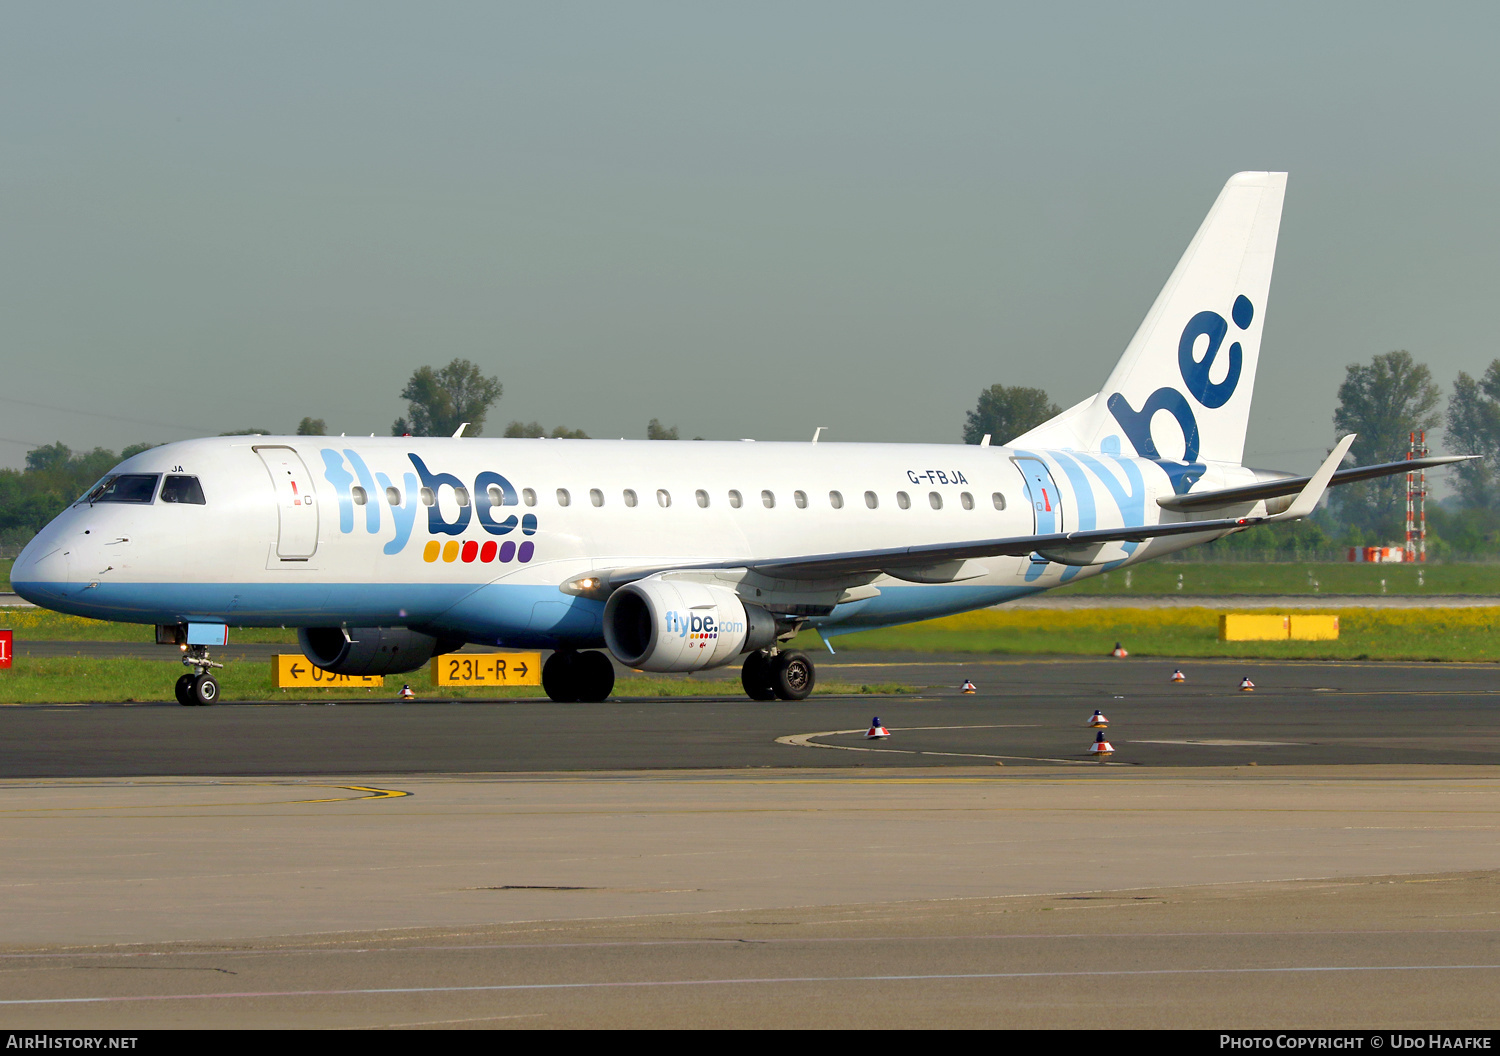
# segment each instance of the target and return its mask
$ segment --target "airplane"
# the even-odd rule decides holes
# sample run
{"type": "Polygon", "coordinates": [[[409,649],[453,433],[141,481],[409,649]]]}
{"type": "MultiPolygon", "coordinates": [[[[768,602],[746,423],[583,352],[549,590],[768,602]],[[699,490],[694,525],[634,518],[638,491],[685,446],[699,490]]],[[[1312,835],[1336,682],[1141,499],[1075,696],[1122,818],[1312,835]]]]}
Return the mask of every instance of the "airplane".
{"type": "Polygon", "coordinates": [[[1003,446],[852,443],[686,442],[520,439],[391,437],[232,436],[166,444],[124,460],[40,532],[18,556],[11,575],[16,593],[40,606],[86,617],[155,625],[157,642],[178,646],[187,670],[175,687],[179,703],[203,706],[220,698],[211,648],[227,644],[229,626],[294,626],[308,661],[339,675],[396,675],[468,645],[552,649],[541,677],[552,701],[602,702],[615,688],[612,663],[652,672],[690,672],[740,662],[743,689],[752,700],[803,700],[815,686],[814,662],[787,644],[806,627],[824,638],[987,607],[1195,546],[1246,528],[1307,517],[1329,487],[1463,460],[1451,455],[1340,469],[1354,436],[1342,437],[1317,471],[1305,477],[1241,465],[1287,175],[1245,171],[1230,178],[1100,391],[1003,446]]]}

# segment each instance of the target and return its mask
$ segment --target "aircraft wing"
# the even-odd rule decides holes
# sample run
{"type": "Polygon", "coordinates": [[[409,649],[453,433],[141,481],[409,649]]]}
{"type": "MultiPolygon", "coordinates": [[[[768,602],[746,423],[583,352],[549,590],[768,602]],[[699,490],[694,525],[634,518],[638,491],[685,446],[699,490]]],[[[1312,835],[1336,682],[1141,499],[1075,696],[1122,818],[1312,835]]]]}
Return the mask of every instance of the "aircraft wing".
{"type": "MultiPolygon", "coordinates": [[[[1157,500],[1158,506],[1173,510],[1186,510],[1216,508],[1259,501],[1299,493],[1311,478],[1307,476],[1283,478],[1235,488],[1162,497],[1157,500]]],[[[1330,481],[1330,487],[1457,463],[1481,457],[1477,454],[1476,455],[1437,456],[1336,470],[1330,481]]]]}

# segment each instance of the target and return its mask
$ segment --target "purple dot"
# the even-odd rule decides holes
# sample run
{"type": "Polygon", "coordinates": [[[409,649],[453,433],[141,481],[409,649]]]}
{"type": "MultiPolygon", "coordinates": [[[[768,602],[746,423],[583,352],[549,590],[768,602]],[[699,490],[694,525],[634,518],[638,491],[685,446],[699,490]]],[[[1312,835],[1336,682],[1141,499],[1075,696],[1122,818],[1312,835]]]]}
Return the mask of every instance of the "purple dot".
{"type": "Polygon", "coordinates": [[[500,545],[498,557],[500,562],[507,563],[511,561],[515,555],[516,546],[514,542],[506,541],[500,545]]]}
{"type": "Polygon", "coordinates": [[[517,556],[518,560],[523,563],[531,561],[534,551],[534,543],[530,541],[526,541],[520,545],[517,556]]]}

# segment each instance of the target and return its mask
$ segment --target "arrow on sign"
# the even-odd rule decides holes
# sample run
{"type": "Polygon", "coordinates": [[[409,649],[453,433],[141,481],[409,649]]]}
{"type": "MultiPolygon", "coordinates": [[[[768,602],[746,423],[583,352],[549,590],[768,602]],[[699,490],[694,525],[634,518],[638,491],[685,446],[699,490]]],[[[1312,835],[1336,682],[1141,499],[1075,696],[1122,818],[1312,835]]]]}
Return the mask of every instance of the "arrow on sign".
{"type": "Polygon", "coordinates": [[[299,665],[294,663],[289,669],[289,673],[295,678],[300,677],[302,670],[299,665]]]}
{"type": "Polygon", "coordinates": [[[515,669],[520,677],[525,677],[528,670],[527,666],[523,661],[515,665],[515,669]]]}

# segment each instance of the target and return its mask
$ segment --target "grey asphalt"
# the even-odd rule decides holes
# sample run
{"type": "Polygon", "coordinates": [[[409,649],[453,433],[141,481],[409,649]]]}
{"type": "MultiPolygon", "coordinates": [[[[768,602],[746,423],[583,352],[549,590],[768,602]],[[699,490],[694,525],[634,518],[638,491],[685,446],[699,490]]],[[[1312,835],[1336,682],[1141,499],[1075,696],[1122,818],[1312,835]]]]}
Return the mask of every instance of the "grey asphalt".
{"type": "Polygon", "coordinates": [[[366,698],[327,703],[246,702],[192,709],[170,704],[13,706],[0,709],[0,778],[120,777],[161,775],[260,776],[813,767],[1006,765],[1056,768],[1083,765],[1094,734],[1084,723],[1097,707],[1112,721],[1106,735],[1117,751],[1110,763],[1122,766],[1500,764],[1500,680],[1491,664],[1295,663],[1081,659],[996,660],[982,657],[867,653],[818,657],[821,677],[855,684],[900,682],[919,688],[910,695],[817,696],[799,704],[704,697],[612,700],[601,704],[555,704],[542,699],[400,702],[366,698]],[[872,743],[861,732],[877,715],[894,736],[872,743]],[[830,748],[778,743],[778,738],[825,733],[804,743],[830,748]],[[980,691],[967,697],[956,688],[968,676],[980,691]],[[1177,665],[1187,674],[1185,685],[1167,680],[1177,665]],[[1248,693],[1236,689],[1245,674],[1257,685],[1248,693]]]}

